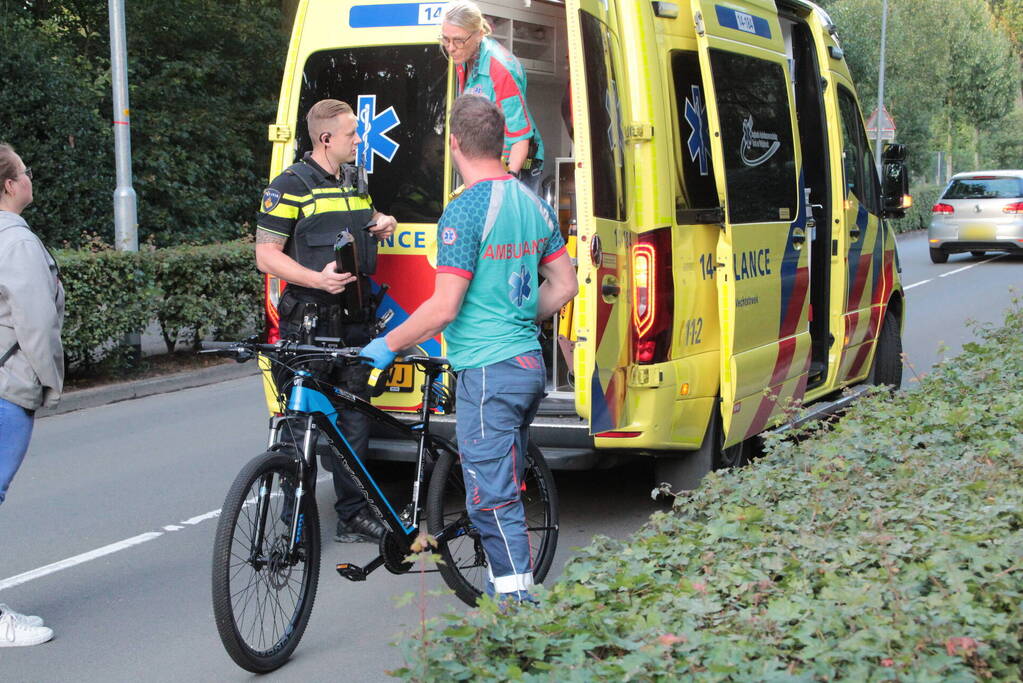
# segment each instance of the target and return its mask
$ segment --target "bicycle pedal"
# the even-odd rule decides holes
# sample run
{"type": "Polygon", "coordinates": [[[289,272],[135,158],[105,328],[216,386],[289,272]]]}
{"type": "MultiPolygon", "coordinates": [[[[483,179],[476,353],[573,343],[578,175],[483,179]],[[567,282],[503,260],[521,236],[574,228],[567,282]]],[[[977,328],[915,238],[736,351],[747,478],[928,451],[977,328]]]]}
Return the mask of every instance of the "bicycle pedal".
{"type": "Polygon", "coordinates": [[[354,582],[366,580],[368,573],[365,569],[357,565],[349,563],[340,563],[336,565],[337,572],[343,577],[354,582]]]}

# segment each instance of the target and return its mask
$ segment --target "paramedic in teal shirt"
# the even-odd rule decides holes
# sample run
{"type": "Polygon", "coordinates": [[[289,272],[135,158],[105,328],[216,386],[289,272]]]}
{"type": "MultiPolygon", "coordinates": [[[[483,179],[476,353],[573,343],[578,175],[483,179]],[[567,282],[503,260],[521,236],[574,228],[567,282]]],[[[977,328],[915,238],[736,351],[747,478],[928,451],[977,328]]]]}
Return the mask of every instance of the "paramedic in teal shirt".
{"type": "Polygon", "coordinates": [[[490,36],[491,28],[476,4],[469,0],[459,0],[448,5],[441,28],[440,42],[455,66],[457,78],[457,94],[470,94],[482,96],[497,104],[505,118],[504,145],[502,157],[510,173],[518,178],[535,192],[539,192],[544,156],[544,149],[541,137],[526,102],[526,75],[518,59],[490,36]]]}
{"type": "Polygon", "coordinates": [[[498,594],[500,600],[529,601],[533,579],[530,548],[519,484],[524,474],[528,429],[544,395],[546,376],[538,335],[538,322],[550,317],[578,292],[575,271],[567,254],[554,209],[506,172],[501,159],[503,119],[500,109],[484,97],[463,94],[452,105],[450,129],[451,157],[465,181],[466,190],[448,204],[438,223],[435,285],[433,294],[399,326],[365,346],[361,353],[379,371],[387,369],[398,352],[444,331],[448,359],[458,374],[456,394],[456,432],[460,459],[467,491],[467,511],[479,533],[488,562],[488,593],[498,594]]]}

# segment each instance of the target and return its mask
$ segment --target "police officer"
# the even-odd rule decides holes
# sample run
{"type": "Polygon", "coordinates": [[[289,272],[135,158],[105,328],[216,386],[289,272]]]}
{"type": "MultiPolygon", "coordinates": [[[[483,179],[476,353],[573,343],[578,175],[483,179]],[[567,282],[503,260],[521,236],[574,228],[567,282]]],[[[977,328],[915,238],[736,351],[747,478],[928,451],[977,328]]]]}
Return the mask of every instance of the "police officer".
{"type": "MultiPolygon", "coordinates": [[[[348,104],[331,98],[313,104],[306,118],[313,150],[276,177],[263,193],[256,233],[256,264],[261,271],[280,278],[288,283],[279,303],[281,338],[340,337],[345,346],[362,346],[370,340],[375,314],[370,308],[369,275],[375,271],[377,242],[393,235],[396,220],[373,209],[363,169],[354,165],[361,140],[357,132],[357,118],[348,104]],[[340,231],[346,230],[355,238],[359,274],[336,272],[334,245],[340,231]],[[348,297],[340,296],[347,288],[359,286],[363,299],[352,306],[348,297]]],[[[367,508],[366,501],[347,473],[329,466],[333,473],[338,519],[336,541],[343,542],[377,541],[386,530],[367,508]]],[[[341,426],[355,452],[361,456],[367,452],[369,437],[368,417],[346,410],[341,417],[341,426]]],[[[346,368],[330,379],[355,394],[368,399],[363,367],[346,368]]]]}

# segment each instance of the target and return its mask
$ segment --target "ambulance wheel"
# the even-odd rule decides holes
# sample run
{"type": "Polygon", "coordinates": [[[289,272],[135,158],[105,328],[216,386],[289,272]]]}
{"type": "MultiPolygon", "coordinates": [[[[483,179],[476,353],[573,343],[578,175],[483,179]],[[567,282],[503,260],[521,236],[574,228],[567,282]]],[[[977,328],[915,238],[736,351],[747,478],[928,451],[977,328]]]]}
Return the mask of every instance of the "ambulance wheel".
{"type": "Polygon", "coordinates": [[[869,384],[882,385],[890,385],[894,390],[900,389],[903,369],[902,364],[902,346],[898,320],[892,311],[888,310],[885,314],[882,327],[878,337],[874,360],[868,380],[869,384]]]}
{"type": "Polygon", "coordinates": [[[930,258],[933,264],[942,264],[948,262],[949,254],[940,248],[930,248],[930,258]]]}
{"type": "Polygon", "coordinates": [[[760,451],[759,446],[759,437],[752,437],[726,448],[719,449],[714,466],[715,470],[744,467],[750,464],[754,458],[758,456],[760,451]]]}

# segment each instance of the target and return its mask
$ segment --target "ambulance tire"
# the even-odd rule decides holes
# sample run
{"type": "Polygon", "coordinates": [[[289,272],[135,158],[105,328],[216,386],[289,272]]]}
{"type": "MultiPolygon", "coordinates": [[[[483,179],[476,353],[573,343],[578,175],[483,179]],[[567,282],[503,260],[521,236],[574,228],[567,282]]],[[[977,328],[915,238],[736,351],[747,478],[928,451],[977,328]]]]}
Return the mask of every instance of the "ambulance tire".
{"type": "Polygon", "coordinates": [[[869,384],[880,385],[888,385],[897,391],[901,386],[903,369],[902,360],[902,345],[898,319],[890,309],[885,312],[883,324],[878,337],[874,360],[868,380],[869,384]]]}
{"type": "Polygon", "coordinates": [[[942,264],[948,262],[949,254],[940,248],[930,248],[930,258],[933,264],[942,264]]]}

